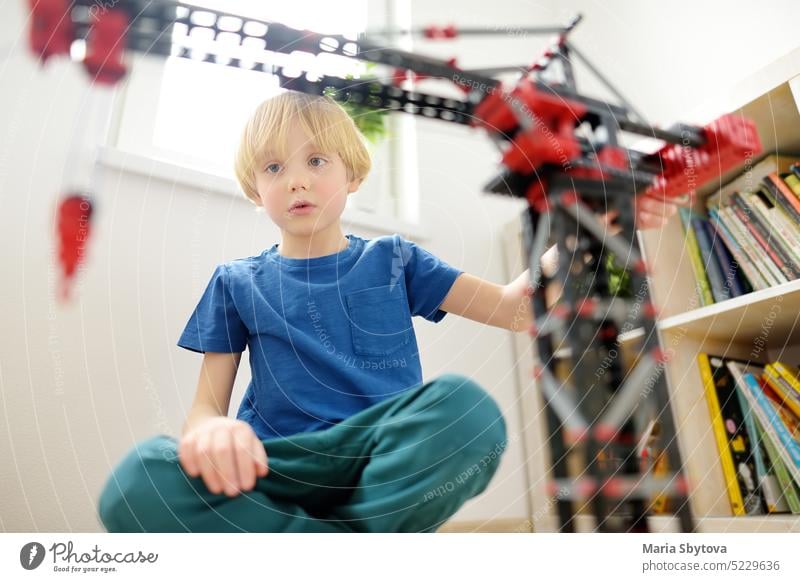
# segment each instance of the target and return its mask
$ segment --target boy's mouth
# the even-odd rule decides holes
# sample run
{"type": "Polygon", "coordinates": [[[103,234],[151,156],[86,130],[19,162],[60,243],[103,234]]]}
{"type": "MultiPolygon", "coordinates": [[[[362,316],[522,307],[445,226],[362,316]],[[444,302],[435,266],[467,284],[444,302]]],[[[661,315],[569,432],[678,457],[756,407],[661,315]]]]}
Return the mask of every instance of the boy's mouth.
{"type": "Polygon", "coordinates": [[[306,213],[311,211],[315,206],[309,202],[304,200],[300,200],[295,202],[290,206],[289,211],[291,213],[306,213]]]}

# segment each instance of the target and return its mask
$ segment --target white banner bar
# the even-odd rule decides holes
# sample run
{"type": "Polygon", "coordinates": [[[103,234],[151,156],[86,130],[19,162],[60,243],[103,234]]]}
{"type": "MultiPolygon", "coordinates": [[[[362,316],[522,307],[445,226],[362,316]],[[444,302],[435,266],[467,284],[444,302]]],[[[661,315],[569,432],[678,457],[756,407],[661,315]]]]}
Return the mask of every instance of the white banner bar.
{"type": "Polygon", "coordinates": [[[696,581],[763,580],[800,580],[798,536],[790,534],[338,534],[111,534],[17,533],[0,535],[0,580],[98,579],[112,581],[185,580],[187,575],[228,582],[252,579],[340,582],[406,582],[410,580],[455,580],[459,582],[497,580],[561,580],[588,579],[696,581]]]}

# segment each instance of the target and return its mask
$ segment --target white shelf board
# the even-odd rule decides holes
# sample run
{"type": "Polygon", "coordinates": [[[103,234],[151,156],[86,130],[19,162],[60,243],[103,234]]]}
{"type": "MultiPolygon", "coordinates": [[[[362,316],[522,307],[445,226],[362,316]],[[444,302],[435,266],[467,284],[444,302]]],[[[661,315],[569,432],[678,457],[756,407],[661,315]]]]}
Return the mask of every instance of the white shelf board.
{"type": "MultiPolygon", "coordinates": [[[[718,517],[695,517],[695,527],[697,532],[706,533],[777,533],[800,532],[800,515],[782,514],[771,514],[773,515],[753,516],[718,517]]],[[[671,515],[666,516],[650,516],[648,520],[651,532],[680,532],[680,526],[677,518],[671,515]]]]}
{"type": "Polygon", "coordinates": [[[762,325],[769,324],[769,335],[781,342],[800,337],[800,280],[795,280],[763,290],[757,291],[667,318],[658,322],[658,327],[661,332],[679,331],[707,338],[729,340],[743,336],[751,337],[762,330],[762,325]]]}

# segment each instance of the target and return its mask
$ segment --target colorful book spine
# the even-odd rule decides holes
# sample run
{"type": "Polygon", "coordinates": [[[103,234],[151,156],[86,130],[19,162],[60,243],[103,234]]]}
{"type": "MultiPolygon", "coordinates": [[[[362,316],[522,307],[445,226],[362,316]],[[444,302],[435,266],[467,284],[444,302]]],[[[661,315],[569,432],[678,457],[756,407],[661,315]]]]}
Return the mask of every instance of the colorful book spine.
{"type": "Polygon", "coordinates": [[[694,230],[691,225],[691,211],[685,208],[679,208],[679,212],[682,222],[686,239],[686,247],[695,277],[697,293],[703,306],[714,304],[714,299],[706,273],[703,264],[694,230]]]}
{"type": "Polygon", "coordinates": [[[766,381],[762,387],[770,403],[773,407],[792,438],[800,444],[800,419],[789,409],[784,405],[782,399],[774,392],[766,381]]]}
{"type": "Polygon", "coordinates": [[[771,286],[787,282],[786,278],[775,265],[763,249],[760,244],[754,241],[750,233],[739,217],[732,208],[721,209],[720,214],[725,222],[733,232],[742,247],[743,247],[753,263],[759,270],[771,286]]]}
{"type": "Polygon", "coordinates": [[[793,174],[799,178],[800,178],[800,163],[796,163],[791,165],[789,169],[793,174]]]}
{"type": "Polygon", "coordinates": [[[785,370],[784,366],[777,362],[778,367],[769,363],[765,368],[765,376],[770,385],[782,401],[782,403],[800,417],[800,393],[794,388],[786,377],[780,370],[785,370]]]}
{"type": "Polygon", "coordinates": [[[782,174],[781,177],[790,189],[796,196],[800,197],[800,177],[794,174],[788,173],[790,174],[782,174]]]}
{"type": "Polygon", "coordinates": [[[702,379],[711,421],[712,428],[717,445],[722,469],[726,484],[726,488],[730,501],[733,515],[744,515],[744,501],[737,480],[736,472],[730,452],[724,426],[718,398],[716,392],[708,355],[701,352],[697,357],[702,379]]]}
{"type": "Polygon", "coordinates": [[[726,482],[726,486],[734,515],[759,514],[764,513],[764,505],[757,472],[752,451],[752,440],[745,423],[744,414],[736,394],[736,384],[726,367],[722,358],[701,353],[697,356],[705,390],[714,433],[726,482]]]}
{"type": "Polygon", "coordinates": [[[766,258],[779,273],[782,282],[793,280],[794,275],[788,267],[783,259],[772,244],[772,237],[766,238],[761,234],[759,228],[749,215],[737,204],[733,204],[731,209],[741,222],[749,235],[754,242],[753,244],[760,247],[761,252],[765,254],[766,258]]]}
{"type": "Polygon", "coordinates": [[[754,193],[744,193],[743,197],[759,215],[765,223],[770,225],[776,232],[777,237],[783,242],[785,247],[796,264],[800,264],[800,229],[795,229],[791,227],[784,213],[770,204],[767,198],[761,190],[754,193]]]}
{"type": "Polygon", "coordinates": [[[764,178],[763,182],[772,193],[776,201],[797,224],[800,224],[800,201],[778,175],[777,173],[773,172],[764,178]]]}
{"type": "Polygon", "coordinates": [[[797,369],[781,361],[777,360],[771,364],[775,369],[791,386],[796,392],[800,393],[800,380],[797,369]]]}
{"type": "Polygon", "coordinates": [[[731,198],[734,210],[757,241],[788,280],[793,280],[800,276],[800,271],[795,265],[790,253],[784,247],[784,243],[772,226],[761,218],[759,213],[738,193],[732,193],[731,198]]]}
{"type": "Polygon", "coordinates": [[[781,209],[773,207],[769,211],[769,218],[779,231],[789,242],[793,253],[800,259],[800,227],[794,225],[791,221],[781,209]]]}
{"type": "Polygon", "coordinates": [[[788,511],[788,507],[782,496],[779,484],[770,464],[765,456],[761,433],[748,402],[737,385],[735,389],[737,399],[744,416],[744,422],[748,433],[752,438],[751,449],[757,477],[768,513],[775,513],[788,511]]]}
{"type": "Polygon", "coordinates": [[[710,220],[705,220],[704,225],[714,253],[723,275],[724,285],[729,291],[732,297],[740,296],[748,292],[744,282],[738,275],[739,270],[738,265],[725,243],[710,220]]]}
{"type": "Polygon", "coordinates": [[[775,409],[763,391],[757,379],[752,373],[747,372],[742,374],[743,380],[747,389],[747,395],[753,398],[750,401],[757,417],[761,419],[763,428],[772,437],[785,464],[795,482],[800,484],[800,445],[792,436],[775,409]]]}
{"type": "Polygon", "coordinates": [[[789,510],[794,514],[800,514],[800,499],[794,482],[770,435],[766,433],[759,419],[754,418],[760,436],[761,442],[770,461],[773,473],[779,489],[776,493],[775,512],[785,511],[784,507],[788,506],[789,510]]]}
{"type": "Polygon", "coordinates": [[[720,302],[731,298],[730,288],[726,284],[722,270],[712,249],[711,243],[705,225],[706,220],[694,216],[691,220],[691,225],[694,230],[702,260],[715,302],[720,302]]]}
{"type": "Polygon", "coordinates": [[[764,278],[751,262],[744,250],[736,240],[730,230],[724,223],[718,213],[718,209],[713,208],[709,210],[711,223],[725,243],[735,260],[734,268],[740,269],[744,274],[750,287],[755,290],[765,289],[769,286],[764,278]]]}

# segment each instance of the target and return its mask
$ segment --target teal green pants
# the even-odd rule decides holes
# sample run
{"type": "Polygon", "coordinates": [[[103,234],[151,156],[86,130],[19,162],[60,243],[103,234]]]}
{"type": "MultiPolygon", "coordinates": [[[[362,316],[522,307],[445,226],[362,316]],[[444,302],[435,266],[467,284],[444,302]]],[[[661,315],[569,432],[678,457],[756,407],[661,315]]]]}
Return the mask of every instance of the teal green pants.
{"type": "Polygon", "coordinates": [[[201,478],[187,476],[177,459],[177,441],[170,436],[157,436],[136,445],[113,471],[99,498],[99,517],[109,532],[433,532],[468,500],[485,489],[494,474],[506,444],[505,422],[494,400],[476,383],[461,375],[447,374],[365,409],[329,429],[262,441],[268,456],[269,474],[258,479],[254,489],[233,497],[209,492],[201,478]]]}

